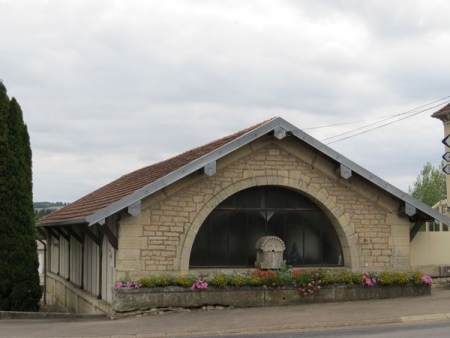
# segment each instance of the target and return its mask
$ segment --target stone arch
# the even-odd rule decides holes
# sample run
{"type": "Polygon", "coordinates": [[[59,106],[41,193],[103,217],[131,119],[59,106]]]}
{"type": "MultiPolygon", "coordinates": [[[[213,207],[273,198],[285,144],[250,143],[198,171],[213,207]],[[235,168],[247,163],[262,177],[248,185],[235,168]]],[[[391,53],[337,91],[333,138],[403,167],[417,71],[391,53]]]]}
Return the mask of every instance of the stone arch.
{"type": "Polygon", "coordinates": [[[180,266],[180,271],[188,271],[191,250],[196,236],[201,226],[212,210],[227,198],[240,191],[249,188],[257,186],[274,185],[294,189],[305,194],[318,205],[331,221],[338,235],[343,253],[345,266],[351,268],[359,268],[358,242],[357,236],[351,224],[349,219],[338,205],[334,202],[334,198],[328,194],[325,189],[318,189],[312,185],[295,178],[275,176],[261,176],[259,177],[251,177],[232,183],[223,189],[207,201],[199,211],[193,220],[188,230],[181,249],[180,266]]]}

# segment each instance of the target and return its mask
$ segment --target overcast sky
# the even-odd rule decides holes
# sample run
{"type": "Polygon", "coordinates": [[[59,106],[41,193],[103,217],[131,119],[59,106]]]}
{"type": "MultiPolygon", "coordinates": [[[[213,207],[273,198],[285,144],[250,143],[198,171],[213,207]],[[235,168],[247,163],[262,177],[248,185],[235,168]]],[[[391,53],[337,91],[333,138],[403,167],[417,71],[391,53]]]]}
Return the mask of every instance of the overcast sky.
{"type": "MultiPolygon", "coordinates": [[[[382,117],[400,114],[450,95],[450,0],[398,1],[192,1],[0,0],[0,75],[11,97],[15,97],[21,105],[30,134],[33,153],[34,200],[71,202],[126,173],[167,158],[278,115],[320,140],[380,121],[382,117]],[[364,120],[365,122],[314,129],[310,128],[364,120]]],[[[406,192],[426,162],[438,165],[444,152],[442,122],[429,116],[449,99],[426,106],[428,110],[384,127],[329,145],[335,150],[406,192]]]]}

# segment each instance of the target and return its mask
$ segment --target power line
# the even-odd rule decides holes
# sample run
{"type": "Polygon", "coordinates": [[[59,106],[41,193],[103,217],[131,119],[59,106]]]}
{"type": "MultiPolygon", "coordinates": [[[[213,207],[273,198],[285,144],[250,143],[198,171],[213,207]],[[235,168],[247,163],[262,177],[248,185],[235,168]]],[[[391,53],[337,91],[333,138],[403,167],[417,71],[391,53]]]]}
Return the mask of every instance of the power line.
{"type": "MultiPolygon", "coordinates": [[[[440,99],[420,106],[402,113],[387,116],[374,119],[366,120],[365,121],[381,120],[346,132],[326,138],[321,142],[328,140],[340,137],[339,139],[331,142],[327,142],[326,144],[330,144],[345,140],[375,130],[406,119],[414,116],[447,103],[450,102],[449,100],[450,96],[447,96],[440,99]],[[417,110],[431,105],[436,103],[440,102],[436,105],[424,109],[417,112],[417,110]],[[393,119],[398,118],[396,120],[379,125],[379,124],[393,119]],[[356,132],[358,133],[346,137],[342,137],[342,136],[354,133],[356,132]],[[409,116],[400,117],[404,115],[408,115],[409,116]],[[369,128],[372,126],[376,126],[377,127],[369,128]],[[444,102],[439,101],[448,100],[444,102]],[[359,130],[364,130],[360,132],[358,132],[359,130]],[[367,128],[371,129],[365,130],[367,128]]],[[[347,122],[330,125],[320,127],[308,128],[304,130],[315,129],[347,124],[356,123],[356,121],[352,122],[347,122]]],[[[358,121],[363,122],[364,120],[358,121]]]]}
{"type": "Polygon", "coordinates": [[[305,131],[308,130],[321,129],[325,128],[338,126],[352,124],[363,122],[367,122],[376,120],[385,119],[385,118],[397,116],[399,114],[394,114],[396,115],[385,116],[376,118],[360,120],[345,122],[333,124],[326,125],[315,127],[303,128],[301,129],[305,131]]]}
{"type": "MultiPolygon", "coordinates": [[[[345,122],[327,125],[320,126],[316,127],[302,128],[302,130],[307,130],[320,129],[330,127],[356,123],[363,122],[367,122],[375,120],[385,119],[388,120],[388,119],[407,114],[427,106],[447,99],[450,98],[450,96],[447,96],[431,102],[415,108],[402,113],[386,116],[376,118],[360,120],[355,121],[345,122]]],[[[336,135],[336,137],[341,135],[343,134],[338,134],[340,135],[336,135]]],[[[380,123],[384,121],[382,121],[377,122],[380,123]]],[[[357,130],[361,128],[358,128],[354,130],[357,130]]],[[[439,103],[442,104],[444,103],[439,103]]],[[[365,127],[360,127],[363,128],[365,127]]],[[[329,137],[332,138],[334,137],[329,137]]]]}
{"type": "MultiPolygon", "coordinates": [[[[339,139],[331,142],[327,142],[326,144],[331,144],[351,138],[359,135],[364,134],[369,132],[392,124],[400,121],[414,116],[429,110],[433,109],[442,105],[445,104],[449,103],[450,101],[445,101],[447,102],[440,103],[434,106],[429,107],[420,111],[416,112],[398,119],[367,130],[345,137],[339,139]]],[[[383,121],[372,124],[359,128],[350,131],[345,133],[327,138],[325,140],[345,135],[359,130],[364,129],[373,125],[383,122],[383,121]]],[[[414,111],[420,108],[428,105],[434,103],[434,102],[428,104],[414,109],[409,112],[414,111]]],[[[397,115],[397,116],[406,114],[404,113],[400,114],[397,115]]],[[[384,121],[392,119],[391,118],[384,120],[384,121]]]]}

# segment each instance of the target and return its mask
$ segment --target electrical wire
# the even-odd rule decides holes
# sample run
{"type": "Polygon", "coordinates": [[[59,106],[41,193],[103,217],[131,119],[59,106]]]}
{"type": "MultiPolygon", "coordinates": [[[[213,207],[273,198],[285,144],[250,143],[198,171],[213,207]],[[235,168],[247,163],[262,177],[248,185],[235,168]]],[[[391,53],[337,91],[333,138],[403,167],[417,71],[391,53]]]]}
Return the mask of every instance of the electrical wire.
{"type": "Polygon", "coordinates": [[[363,122],[367,122],[375,120],[386,119],[393,118],[402,115],[410,113],[416,110],[427,106],[446,99],[450,98],[450,96],[447,96],[440,99],[434,101],[415,108],[402,113],[394,114],[395,115],[384,116],[376,118],[360,120],[355,121],[345,122],[314,127],[303,128],[301,129],[305,131],[308,130],[319,129],[337,126],[343,125],[352,124],[363,122]]]}
{"type": "MultiPolygon", "coordinates": [[[[405,120],[409,118],[435,108],[440,106],[442,104],[438,104],[438,105],[431,107],[428,108],[410,115],[403,117],[397,120],[386,123],[371,129],[360,132],[346,137],[341,138],[337,140],[330,142],[325,143],[327,144],[331,144],[345,140],[360,135],[365,134],[371,131],[382,128],[400,121],[405,120]]],[[[341,136],[358,130],[363,128],[359,128],[349,132],[341,134],[336,136],[341,136]]],[[[448,101],[444,103],[449,103],[450,101],[448,101]]]]}
{"type": "MultiPolygon", "coordinates": [[[[376,122],[354,129],[347,132],[332,136],[322,140],[322,142],[328,140],[340,137],[342,137],[338,139],[325,144],[330,144],[342,141],[375,130],[414,116],[429,110],[433,109],[442,105],[450,102],[448,99],[450,96],[447,96],[442,98],[415,108],[402,113],[392,115],[384,117],[379,118],[381,121],[376,122]],[[436,105],[417,111],[417,110],[428,106],[438,102],[440,102],[436,105]],[[393,119],[399,117],[398,119],[379,125],[379,124],[393,119]],[[343,136],[357,132],[355,134],[343,138],[343,136]],[[448,101],[443,102],[439,101],[446,100],[448,101]],[[376,126],[377,127],[369,128],[372,126],[376,126]],[[408,116],[401,117],[406,114],[408,116]],[[363,130],[364,131],[358,132],[359,130],[363,130]],[[367,128],[371,129],[365,130],[367,128]]],[[[334,124],[337,125],[341,125],[348,124],[356,122],[346,122],[348,123],[334,124]]],[[[328,125],[326,126],[322,126],[322,128],[328,127],[334,125],[328,125]]],[[[308,128],[311,129],[316,129],[321,127],[316,127],[314,128],[308,128]]]]}
{"type": "Polygon", "coordinates": [[[394,117],[398,115],[399,114],[394,114],[396,115],[392,115],[375,118],[369,119],[360,120],[345,122],[333,124],[326,125],[314,127],[302,128],[303,131],[318,129],[321,129],[331,127],[346,125],[359,123],[362,122],[368,122],[376,120],[385,119],[385,118],[394,117]]]}

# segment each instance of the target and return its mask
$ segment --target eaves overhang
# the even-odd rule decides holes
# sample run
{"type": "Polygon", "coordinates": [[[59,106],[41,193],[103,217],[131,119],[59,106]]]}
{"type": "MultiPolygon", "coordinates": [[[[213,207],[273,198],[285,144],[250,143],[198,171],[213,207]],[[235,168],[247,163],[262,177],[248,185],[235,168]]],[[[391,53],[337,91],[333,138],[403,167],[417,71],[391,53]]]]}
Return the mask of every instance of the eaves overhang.
{"type": "Polygon", "coordinates": [[[59,226],[63,226],[78,225],[87,224],[87,223],[86,219],[82,218],[80,219],[73,219],[48,223],[36,223],[35,226],[38,227],[42,227],[59,226]]]}
{"type": "Polygon", "coordinates": [[[277,131],[277,135],[280,134],[280,127],[286,131],[286,135],[295,137],[329,158],[346,167],[363,178],[387,192],[398,199],[412,206],[418,210],[417,213],[427,220],[435,219],[447,225],[450,225],[450,218],[442,214],[420,201],[390,184],[332,149],[281,118],[275,118],[209,153],[149,184],[129,195],[86,217],[81,223],[86,223],[90,226],[97,223],[103,224],[106,218],[118,212],[164,188],[219,159],[269,133],[277,131]]]}

